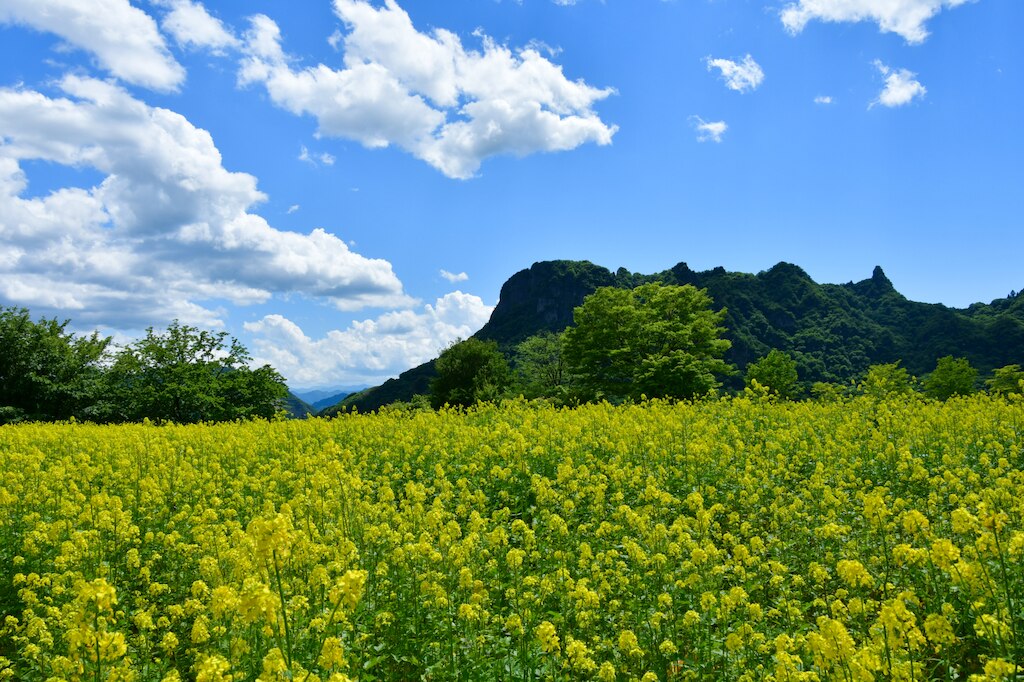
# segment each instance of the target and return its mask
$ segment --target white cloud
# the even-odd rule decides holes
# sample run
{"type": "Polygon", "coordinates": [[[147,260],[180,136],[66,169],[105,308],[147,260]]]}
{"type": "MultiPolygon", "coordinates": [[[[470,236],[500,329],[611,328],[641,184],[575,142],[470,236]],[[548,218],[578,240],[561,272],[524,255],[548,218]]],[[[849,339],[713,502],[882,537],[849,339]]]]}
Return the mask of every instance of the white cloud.
{"type": "Polygon", "coordinates": [[[0,88],[0,129],[5,133],[0,149],[0,251],[9,255],[0,261],[0,299],[44,313],[73,313],[76,323],[135,328],[177,317],[193,323],[217,324],[220,312],[208,302],[224,299],[240,305],[266,301],[274,295],[293,293],[323,299],[346,311],[369,306],[392,307],[411,303],[388,262],[364,257],[351,251],[343,241],[319,228],[305,234],[277,230],[250,209],[265,199],[251,174],[226,171],[211,136],[175,112],[146,105],[116,86],[97,80],[68,76],[59,84],[68,97],[55,99],[31,90],[0,88]],[[29,180],[20,162],[36,160],[95,169],[106,177],[92,188],[65,187],[42,197],[24,198],[29,180]]]}
{"type": "Polygon", "coordinates": [[[488,319],[493,309],[476,296],[455,291],[420,309],[390,312],[373,319],[353,322],[347,329],[330,331],[321,339],[311,339],[292,321],[280,315],[268,315],[259,321],[245,324],[245,329],[255,336],[253,347],[257,362],[271,364],[285,376],[290,384],[314,387],[358,383],[375,383],[436,357],[443,348],[458,338],[466,338],[479,330],[488,319]]]}
{"type": "Polygon", "coordinates": [[[286,213],[290,215],[300,210],[300,205],[296,204],[292,204],[287,210],[286,213]]]}
{"type": "Polygon", "coordinates": [[[722,137],[729,127],[725,121],[706,122],[700,116],[691,116],[691,122],[698,133],[697,141],[701,142],[712,141],[717,143],[721,142],[722,137]]]}
{"type": "Polygon", "coordinates": [[[175,38],[180,45],[211,49],[216,52],[221,52],[226,48],[239,46],[239,41],[220,20],[210,15],[202,3],[185,0],[152,0],[155,4],[170,9],[161,23],[164,30],[175,38]]]}
{"type": "Polygon", "coordinates": [[[299,160],[315,166],[320,165],[333,166],[336,160],[334,156],[326,152],[318,153],[310,153],[308,149],[303,145],[300,150],[299,160]]]}
{"type": "Polygon", "coordinates": [[[441,277],[452,283],[467,281],[469,278],[468,274],[464,272],[454,273],[441,268],[440,273],[441,277]]]}
{"type": "Polygon", "coordinates": [[[344,69],[334,69],[323,64],[299,70],[293,67],[282,49],[279,27],[265,15],[254,16],[246,36],[247,54],[239,74],[240,84],[264,84],[273,102],[295,114],[315,116],[321,134],[357,140],[368,148],[381,148],[394,144],[456,179],[473,177],[484,159],[501,153],[522,156],[538,152],[571,150],[587,142],[608,145],[618,128],[603,123],[591,107],[614,92],[567,79],[561,68],[541,55],[535,46],[514,52],[477,31],[482,50],[467,50],[457,35],[439,28],[428,34],[417,31],[407,13],[393,0],[378,8],[362,0],[335,0],[335,10],[348,30],[338,41],[344,51],[344,69]]]}
{"type": "Polygon", "coordinates": [[[818,20],[828,22],[850,22],[871,21],[876,22],[882,32],[896,33],[912,44],[922,43],[929,36],[924,24],[945,8],[954,8],[972,0],[798,0],[786,6],[781,13],[782,24],[793,34],[800,33],[809,21],[818,20]]]}
{"type": "Polygon", "coordinates": [[[553,46],[540,39],[531,39],[527,44],[527,48],[535,50],[539,53],[546,54],[550,57],[558,57],[563,51],[563,49],[559,47],[553,46]]]}
{"type": "Polygon", "coordinates": [[[833,97],[824,95],[819,95],[814,98],[814,103],[821,105],[829,105],[833,103],[833,97]]]}
{"type": "Polygon", "coordinates": [[[185,81],[185,70],[170,54],[154,20],[146,13],[130,4],[127,0],[3,0],[0,4],[0,22],[27,25],[37,30],[56,34],[72,45],[92,53],[101,66],[123,81],[161,91],[174,91],[185,81]]]}
{"type": "Polygon", "coordinates": [[[906,69],[893,69],[884,64],[879,60],[875,60],[874,65],[885,78],[885,87],[874,102],[869,105],[880,104],[887,107],[896,107],[906,105],[916,98],[924,97],[927,91],[925,87],[916,78],[916,74],[906,69]]]}
{"type": "Polygon", "coordinates": [[[721,75],[728,88],[741,93],[755,90],[764,81],[764,71],[748,53],[740,62],[719,58],[713,59],[709,57],[705,60],[709,71],[716,68],[720,70],[721,75]]]}

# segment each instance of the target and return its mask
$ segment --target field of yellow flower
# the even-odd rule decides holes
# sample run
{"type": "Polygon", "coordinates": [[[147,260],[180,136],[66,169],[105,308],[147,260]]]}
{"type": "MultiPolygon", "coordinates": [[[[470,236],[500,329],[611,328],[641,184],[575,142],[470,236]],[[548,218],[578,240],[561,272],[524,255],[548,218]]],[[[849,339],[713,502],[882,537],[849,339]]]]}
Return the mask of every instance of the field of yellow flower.
{"type": "Polygon", "coordinates": [[[18,425],[0,428],[0,678],[32,682],[137,680],[341,682],[345,680],[722,680],[1021,679],[1024,668],[1024,402],[980,396],[940,403],[911,398],[780,404],[745,398],[685,404],[599,405],[563,410],[517,402],[459,412],[400,412],[322,420],[187,426],[18,425]]]}

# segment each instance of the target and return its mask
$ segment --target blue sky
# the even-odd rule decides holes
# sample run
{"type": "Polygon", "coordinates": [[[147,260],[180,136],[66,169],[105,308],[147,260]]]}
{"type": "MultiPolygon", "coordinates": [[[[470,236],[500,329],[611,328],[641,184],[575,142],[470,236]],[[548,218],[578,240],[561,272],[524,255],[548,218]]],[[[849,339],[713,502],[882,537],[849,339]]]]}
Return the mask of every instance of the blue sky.
{"type": "Polygon", "coordinates": [[[17,305],[125,340],[174,319],[231,333],[300,388],[372,384],[426,360],[455,338],[469,336],[485,322],[506,278],[536,261],[563,257],[653,273],[685,260],[694,269],[764,270],[781,260],[797,263],[819,282],[859,281],[880,264],[900,291],[912,299],[962,307],[1024,288],[1023,237],[1024,4],[1016,0],[434,0],[377,1],[5,0],[0,5],[0,305],[17,305]]]}

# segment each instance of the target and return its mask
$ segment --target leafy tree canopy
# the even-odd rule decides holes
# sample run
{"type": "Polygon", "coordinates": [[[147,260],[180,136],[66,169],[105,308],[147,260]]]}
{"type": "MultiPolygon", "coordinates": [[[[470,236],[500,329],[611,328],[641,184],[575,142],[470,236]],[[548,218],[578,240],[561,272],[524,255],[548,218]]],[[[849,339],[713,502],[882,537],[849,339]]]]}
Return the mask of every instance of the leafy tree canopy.
{"type": "Polygon", "coordinates": [[[799,397],[801,392],[798,375],[796,361],[787,353],[774,349],[764,357],[749,365],[746,374],[747,385],[750,386],[755,381],[772,393],[782,398],[791,400],[799,397]]]}
{"type": "Polygon", "coordinates": [[[722,359],[731,342],[722,338],[725,311],[713,312],[707,292],[690,285],[676,286],[650,282],[634,289],[598,288],[574,312],[575,326],[565,331],[564,354],[569,367],[578,377],[582,389],[591,398],[613,400],[665,397],[688,398],[705,394],[719,386],[718,376],[732,373],[732,367],[722,359]]]}
{"type": "Polygon", "coordinates": [[[825,382],[814,382],[810,389],[811,398],[816,401],[821,402],[835,402],[842,398],[844,394],[844,387],[836,384],[825,382]]]}
{"type": "Polygon", "coordinates": [[[956,395],[967,395],[974,392],[979,372],[964,358],[955,358],[951,356],[945,356],[938,360],[935,369],[924,379],[924,393],[930,397],[940,400],[945,400],[956,395]]]}
{"type": "Polygon", "coordinates": [[[911,376],[907,370],[900,366],[900,361],[891,363],[877,364],[869,367],[865,377],[860,385],[860,391],[879,400],[892,395],[908,395],[914,391],[915,378],[911,376]]]}
{"type": "Polygon", "coordinates": [[[516,374],[523,394],[527,397],[545,397],[565,399],[572,382],[572,377],[566,364],[563,349],[564,335],[550,332],[543,332],[528,338],[516,346],[514,355],[516,374]]]}
{"type": "Polygon", "coordinates": [[[22,308],[0,308],[0,420],[0,424],[24,419],[45,420],[75,418],[84,419],[95,417],[93,407],[101,390],[102,366],[110,340],[95,333],[89,336],[77,336],[67,331],[68,321],[59,322],[55,319],[41,319],[34,323],[27,310],[22,308]]]}
{"type": "Polygon", "coordinates": [[[496,342],[472,338],[464,341],[457,341],[444,350],[436,361],[436,376],[430,384],[432,406],[438,408],[447,405],[467,407],[478,402],[500,398],[512,384],[512,373],[505,357],[500,351],[496,342]]]}
{"type": "Polygon", "coordinates": [[[227,333],[205,331],[174,321],[164,333],[149,327],[145,337],[123,348],[118,354],[108,374],[109,398],[109,418],[118,421],[139,421],[146,418],[184,423],[204,421],[224,421],[256,417],[271,418],[282,406],[288,391],[281,375],[268,365],[253,369],[248,366],[251,358],[247,350],[235,339],[227,340],[227,333]]]}
{"type": "Polygon", "coordinates": [[[985,383],[991,393],[1001,395],[1008,395],[1012,393],[1020,394],[1024,394],[1024,372],[1018,364],[1011,364],[994,370],[991,378],[987,379],[985,383]]]}

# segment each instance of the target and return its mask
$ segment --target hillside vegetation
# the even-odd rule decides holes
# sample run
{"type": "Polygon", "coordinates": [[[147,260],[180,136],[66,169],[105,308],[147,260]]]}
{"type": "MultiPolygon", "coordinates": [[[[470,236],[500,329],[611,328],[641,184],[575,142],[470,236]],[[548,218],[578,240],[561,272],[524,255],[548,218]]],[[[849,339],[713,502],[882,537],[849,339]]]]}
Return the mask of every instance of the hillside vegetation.
{"type": "MultiPolygon", "coordinates": [[[[728,272],[722,268],[697,273],[683,263],[660,273],[645,276],[620,269],[616,272],[584,261],[551,261],[537,263],[511,277],[502,287],[500,299],[489,321],[473,338],[495,341],[510,357],[517,344],[541,332],[560,332],[573,323],[573,310],[600,287],[633,288],[651,282],[679,285],[690,284],[708,291],[714,311],[725,310],[724,335],[732,344],[724,359],[738,368],[727,388],[740,388],[745,367],[775,349],[795,358],[800,379],[807,387],[816,382],[845,384],[862,378],[871,365],[899,362],[915,377],[931,372],[939,358],[950,356],[964,358],[984,375],[1009,364],[1024,364],[1024,297],[1015,295],[962,309],[910,301],[897,292],[879,267],[868,280],[846,284],[817,284],[801,268],[784,262],[758,274],[728,272]]],[[[426,394],[435,371],[433,361],[412,369],[378,387],[351,395],[327,414],[350,409],[368,411],[396,401],[408,401],[418,394],[426,394]]]]}

